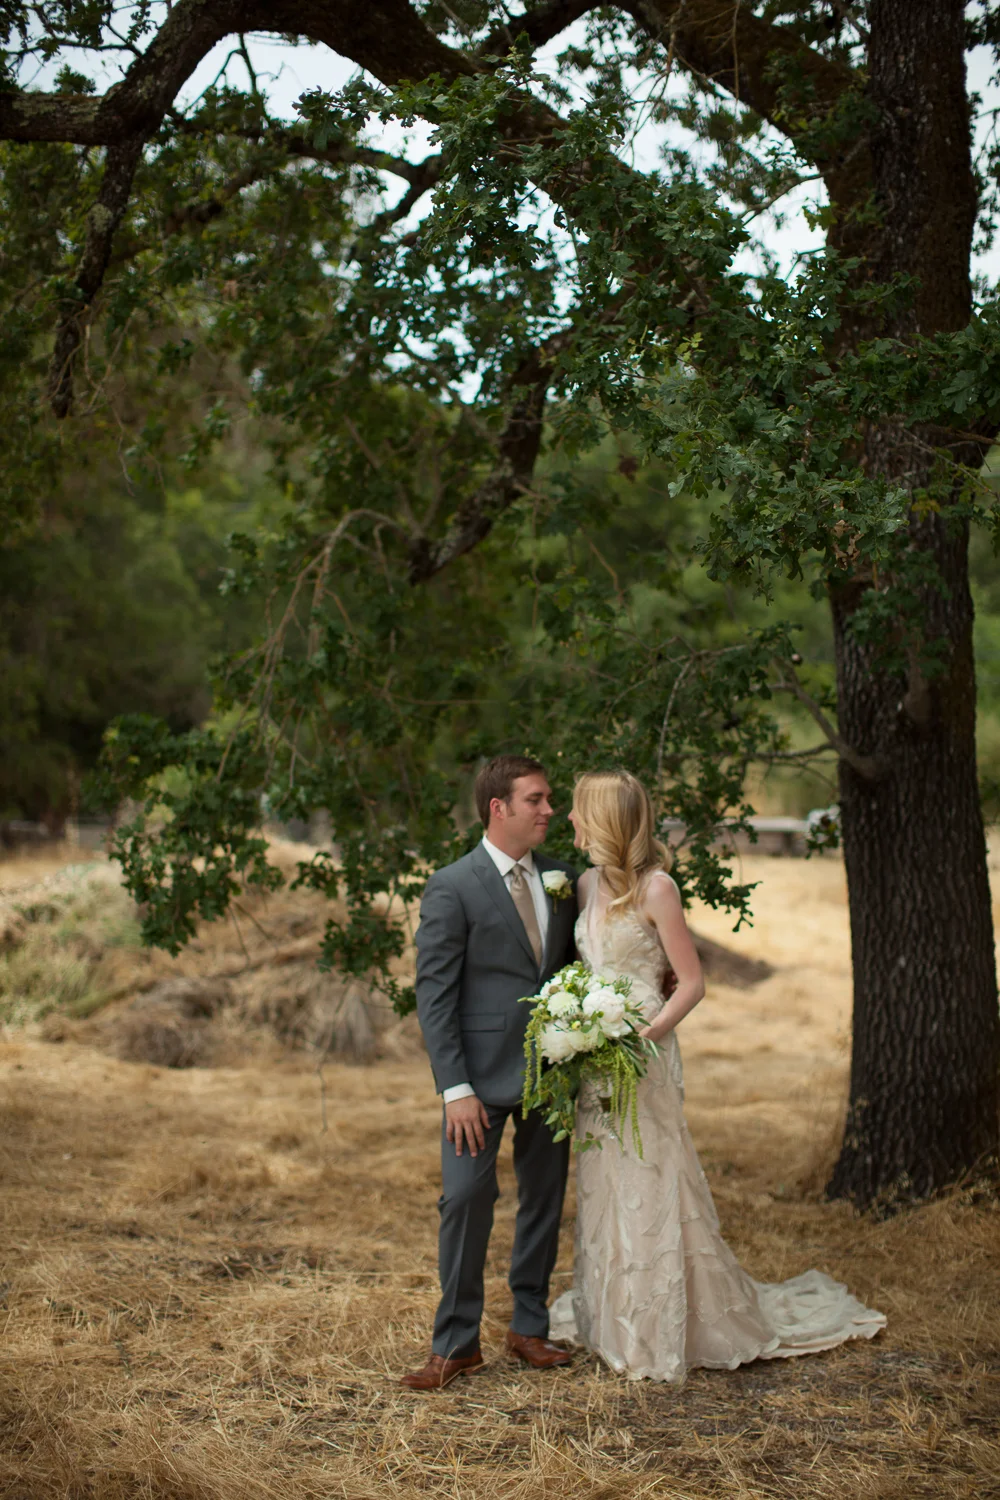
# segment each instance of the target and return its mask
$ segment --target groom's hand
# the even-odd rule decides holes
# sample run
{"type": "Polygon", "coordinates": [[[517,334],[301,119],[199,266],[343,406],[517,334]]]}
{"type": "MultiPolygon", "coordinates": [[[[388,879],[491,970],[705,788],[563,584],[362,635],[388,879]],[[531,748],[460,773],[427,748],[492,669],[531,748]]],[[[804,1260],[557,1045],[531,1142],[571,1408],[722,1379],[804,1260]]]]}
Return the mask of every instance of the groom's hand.
{"type": "Polygon", "coordinates": [[[474,1094],[450,1102],[445,1105],[447,1141],[454,1143],[457,1156],[461,1156],[465,1144],[468,1148],[471,1156],[476,1157],[485,1144],[485,1133],[489,1126],[489,1117],[486,1108],[474,1094]]]}

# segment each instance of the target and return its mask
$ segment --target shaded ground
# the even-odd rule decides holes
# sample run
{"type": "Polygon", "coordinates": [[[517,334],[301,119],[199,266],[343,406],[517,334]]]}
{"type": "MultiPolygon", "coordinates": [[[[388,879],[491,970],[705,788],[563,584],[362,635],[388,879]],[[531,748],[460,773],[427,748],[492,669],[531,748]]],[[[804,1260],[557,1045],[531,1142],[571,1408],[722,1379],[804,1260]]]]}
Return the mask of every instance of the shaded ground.
{"type": "MultiPolygon", "coordinates": [[[[424,1356],[434,1301],[437,1108],[423,1058],[326,1067],[328,1130],[322,1131],[318,1077],[302,1059],[263,1051],[235,1066],[180,1071],[118,1061],[72,1033],[61,1044],[10,1029],[0,1045],[2,1240],[0,1244],[0,1496],[5,1500],[232,1500],[443,1496],[487,1500],[569,1497],[823,1497],[1000,1496],[1000,1212],[970,1191],[883,1224],[860,1219],[816,1194],[833,1147],[844,1079],[849,987],[843,879],[838,863],[745,860],[747,876],[764,879],[755,930],[735,940],[742,952],[774,963],[776,973],[750,991],[717,986],[682,1029],[691,1122],[732,1247],[758,1278],[778,1280],[815,1264],[888,1313],[890,1329],[877,1340],[812,1358],[692,1375],[683,1390],[621,1381],[587,1358],[549,1376],[525,1373],[500,1352],[509,1306],[505,1283],[514,1207],[508,1158],[489,1265],[486,1373],[429,1399],[403,1394],[394,1379],[424,1356]]],[[[571,1200],[555,1290],[568,1284],[572,1250],[571,1200]]],[[[698,912],[698,928],[731,944],[724,921],[698,912]]]]}

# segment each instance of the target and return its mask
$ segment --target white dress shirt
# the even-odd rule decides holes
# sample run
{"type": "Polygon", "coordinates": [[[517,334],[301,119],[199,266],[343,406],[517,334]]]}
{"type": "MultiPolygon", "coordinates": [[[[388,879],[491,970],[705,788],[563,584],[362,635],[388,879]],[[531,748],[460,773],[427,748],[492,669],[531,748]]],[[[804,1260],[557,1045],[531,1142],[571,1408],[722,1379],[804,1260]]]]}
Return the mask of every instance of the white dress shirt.
{"type": "MultiPolygon", "coordinates": [[[[491,843],[487,836],[483,836],[482,845],[510,890],[510,872],[516,864],[520,864],[528,885],[535,909],[543,950],[546,942],[549,922],[549,906],[540,874],[536,867],[530,850],[518,861],[491,843]]],[[[475,1091],[469,1083],[461,1083],[445,1089],[441,1095],[444,1103],[473,1095],[475,1091]]]]}

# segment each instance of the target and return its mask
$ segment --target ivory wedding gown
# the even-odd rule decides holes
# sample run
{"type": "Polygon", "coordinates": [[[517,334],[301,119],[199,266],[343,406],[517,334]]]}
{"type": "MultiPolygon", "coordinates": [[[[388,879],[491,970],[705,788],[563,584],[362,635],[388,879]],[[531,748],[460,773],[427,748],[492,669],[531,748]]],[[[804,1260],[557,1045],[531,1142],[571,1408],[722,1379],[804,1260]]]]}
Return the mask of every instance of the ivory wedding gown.
{"type": "MultiPolygon", "coordinates": [[[[756,1283],[739,1265],[721,1235],[715,1207],[684,1118],[682,1065],[676,1035],[671,1031],[638,1087],[638,1116],[644,1157],[640,1161],[626,1132],[623,1147],[610,1130],[592,1085],[585,1088],[578,1105],[577,1133],[593,1132],[603,1145],[578,1154],[574,1288],[557,1299],[550,1310],[550,1337],[587,1346],[621,1374],[679,1383],[693,1366],[730,1369],[755,1359],[798,1356],[832,1348],[849,1339],[874,1337],[887,1323],[883,1314],[865,1307],[831,1277],[813,1269],[780,1284],[756,1283]]],[[[584,960],[599,974],[631,978],[631,997],[651,1020],[660,1010],[667,961],[657,933],[634,911],[598,915],[596,893],[577,920],[576,941],[584,960]]]]}

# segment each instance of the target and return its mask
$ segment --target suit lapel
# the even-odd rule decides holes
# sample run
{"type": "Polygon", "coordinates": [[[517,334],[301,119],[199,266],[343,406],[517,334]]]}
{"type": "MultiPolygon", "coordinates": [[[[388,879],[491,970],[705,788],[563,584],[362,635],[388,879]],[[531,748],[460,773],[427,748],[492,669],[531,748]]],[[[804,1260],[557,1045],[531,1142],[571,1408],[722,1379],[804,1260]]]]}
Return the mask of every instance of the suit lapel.
{"type": "MultiPolygon", "coordinates": [[[[475,873],[505,919],[513,934],[521,945],[533,969],[537,968],[534,954],[523,923],[504,880],[490,857],[480,843],[472,853],[471,857],[475,873]]],[[[550,918],[549,933],[552,924],[550,918]]]]}

